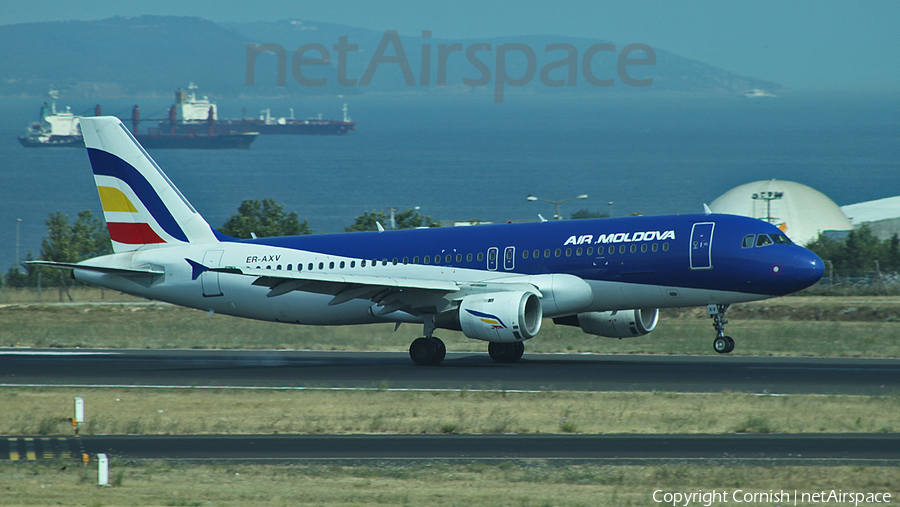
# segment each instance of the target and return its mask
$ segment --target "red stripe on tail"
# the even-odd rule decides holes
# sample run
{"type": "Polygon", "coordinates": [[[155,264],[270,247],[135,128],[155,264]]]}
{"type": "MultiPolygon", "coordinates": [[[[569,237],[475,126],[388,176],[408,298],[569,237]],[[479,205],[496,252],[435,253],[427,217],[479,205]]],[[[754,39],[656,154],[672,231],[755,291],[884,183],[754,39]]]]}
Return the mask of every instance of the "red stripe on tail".
{"type": "Polygon", "coordinates": [[[166,243],[166,241],[156,234],[147,223],[124,223],[108,222],[107,224],[111,239],[116,242],[126,244],[149,244],[166,243]]]}

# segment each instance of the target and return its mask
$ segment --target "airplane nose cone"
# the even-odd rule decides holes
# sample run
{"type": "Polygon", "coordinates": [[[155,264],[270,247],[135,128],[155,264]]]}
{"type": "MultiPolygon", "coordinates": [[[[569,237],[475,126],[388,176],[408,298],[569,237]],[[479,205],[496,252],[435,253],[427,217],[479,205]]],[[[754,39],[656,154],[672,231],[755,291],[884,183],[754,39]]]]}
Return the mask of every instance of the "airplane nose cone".
{"type": "Polygon", "coordinates": [[[790,264],[790,266],[786,266],[785,273],[791,281],[792,286],[790,292],[795,292],[811,286],[818,282],[822,277],[824,273],[824,262],[814,253],[804,248],[794,258],[790,264]]]}

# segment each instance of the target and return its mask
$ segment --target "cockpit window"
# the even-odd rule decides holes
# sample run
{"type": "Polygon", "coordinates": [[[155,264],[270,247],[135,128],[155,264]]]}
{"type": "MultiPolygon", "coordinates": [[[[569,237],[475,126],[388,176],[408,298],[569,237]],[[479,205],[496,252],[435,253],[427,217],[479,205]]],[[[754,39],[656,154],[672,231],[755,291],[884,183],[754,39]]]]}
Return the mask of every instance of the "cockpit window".
{"type": "Polygon", "coordinates": [[[754,246],[755,235],[751,234],[744,237],[742,243],[742,248],[750,248],[754,246]]]}
{"type": "Polygon", "coordinates": [[[770,236],[774,243],[779,244],[792,244],[792,242],[786,235],[782,234],[771,234],[770,236]]]}
{"type": "Polygon", "coordinates": [[[773,242],[769,235],[765,234],[758,234],[756,242],[756,247],[761,247],[773,244],[773,242]]]}

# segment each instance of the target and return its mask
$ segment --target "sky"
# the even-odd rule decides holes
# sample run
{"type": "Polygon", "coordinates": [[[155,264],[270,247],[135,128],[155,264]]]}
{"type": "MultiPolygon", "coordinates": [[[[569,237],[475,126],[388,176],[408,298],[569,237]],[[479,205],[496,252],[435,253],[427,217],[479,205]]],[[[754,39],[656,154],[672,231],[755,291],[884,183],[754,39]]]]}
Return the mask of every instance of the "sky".
{"type": "Polygon", "coordinates": [[[900,39],[895,32],[900,23],[900,0],[820,0],[816,1],[764,0],[688,0],[679,2],[654,0],[573,1],[521,0],[517,1],[477,0],[430,1],[424,0],[258,0],[239,2],[204,0],[96,0],[85,2],[54,0],[15,2],[5,0],[0,17],[0,24],[99,19],[115,16],[162,15],[193,16],[216,21],[276,21],[291,19],[335,23],[381,31],[395,29],[406,35],[418,35],[423,30],[431,30],[435,38],[472,38],[543,34],[607,39],[620,44],[643,43],[746,76],[773,81],[795,91],[900,92],[900,39]]]}

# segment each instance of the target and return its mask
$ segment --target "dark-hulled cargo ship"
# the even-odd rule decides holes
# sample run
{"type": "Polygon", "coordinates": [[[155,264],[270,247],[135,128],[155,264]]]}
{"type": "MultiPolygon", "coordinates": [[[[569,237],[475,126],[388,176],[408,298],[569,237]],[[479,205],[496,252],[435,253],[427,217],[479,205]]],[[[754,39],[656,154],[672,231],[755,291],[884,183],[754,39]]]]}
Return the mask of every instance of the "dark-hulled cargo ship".
{"type": "Polygon", "coordinates": [[[321,114],[314,118],[298,119],[293,117],[293,108],[290,108],[290,117],[272,117],[270,109],[262,110],[257,118],[247,117],[245,112],[240,119],[219,119],[217,105],[205,96],[198,99],[195,92],[196,86],[191,82],[187,89],[178,88],[175,92],[175,103],[170,110],[170,117],[173,110],[177,120],[173,120],[177,132],[197,125],[214,123],[215,133],[246,132],[257,132],[263,135],[347,135],[357,124],[350,119],[346,103],[342,107],[343,116],[342,120],[324,119],[321,114]]]}

